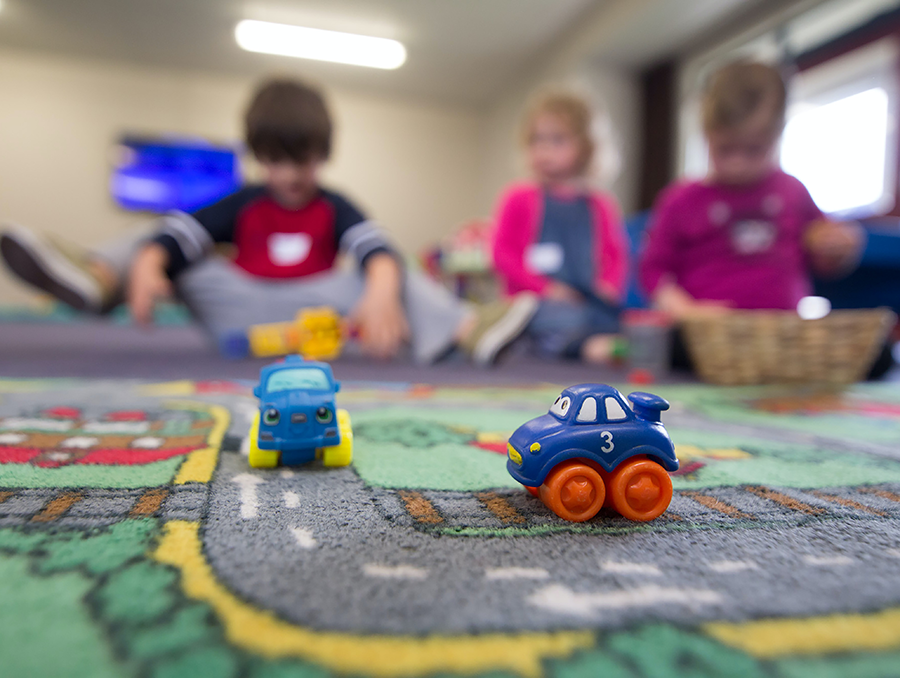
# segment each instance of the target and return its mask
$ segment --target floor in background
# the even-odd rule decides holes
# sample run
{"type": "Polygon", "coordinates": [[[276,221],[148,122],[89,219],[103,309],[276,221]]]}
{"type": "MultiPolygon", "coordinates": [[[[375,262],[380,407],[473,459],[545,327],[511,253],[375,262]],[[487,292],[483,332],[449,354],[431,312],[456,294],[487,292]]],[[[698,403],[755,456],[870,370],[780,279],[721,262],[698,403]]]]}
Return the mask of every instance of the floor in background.
{"type": "MultiPolygon", "coordinates": [[[[253,379],[258,377],[260,367],[272,360],[232,360],[221,358],[198,327],[190,325],[155,327],[149,329],[97,320],[80,322],[0,322],[0,377],[87,377],[165,379],[253,379]]],[[[479,369],[462,360],[451,359],[435,366],[424,367],[402,360],[390,363],[380,363],[348,356],[334,363],[337,378],[359,381],[390,381],[458,384],[577,383],[588,381],[622,381],[625,375],[623,370],[587,367],[573,362],[547,362],[521,355],[515,355],[497,368],[489,370],[479,369]]]]}
{"type": "Polygon", "coordinates": [[[682,460],[671,510],[650,524],[636,524],[606,512],[579,526],[559,520],[513,482],[505,470],[504,441],[514,427],[545,410],[557,393],[556,387],[435,387],[419,383],[348,384],[338,397],[354,418],[356,455],[351,468],[250,469],[241,450],[254,406],[247,381],[128,381],[109,379],[0,380],[0,648],[4,675],[325,678],[332,676],[525,678],[742,676],[749,677],[895,676],[900,656],[900,393],[894,384],[858,386],[841,395],[778,389],[716,389],[704,386],[658,386],[674,407],[663,415],[682,460]]]}

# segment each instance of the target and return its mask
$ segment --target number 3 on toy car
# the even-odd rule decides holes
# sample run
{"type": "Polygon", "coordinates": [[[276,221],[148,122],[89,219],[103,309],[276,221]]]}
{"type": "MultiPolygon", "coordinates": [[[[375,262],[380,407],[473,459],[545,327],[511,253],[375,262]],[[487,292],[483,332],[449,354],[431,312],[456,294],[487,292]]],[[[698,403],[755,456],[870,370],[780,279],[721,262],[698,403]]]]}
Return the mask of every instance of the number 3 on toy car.
{"type": "Polygon", "coordinates": [[[611,453],[614,449],[613,436],[611,432],[607,431],[601,432],[601,436],[607,444],[600,448],[602,452],[607,453],[611,453]]]}

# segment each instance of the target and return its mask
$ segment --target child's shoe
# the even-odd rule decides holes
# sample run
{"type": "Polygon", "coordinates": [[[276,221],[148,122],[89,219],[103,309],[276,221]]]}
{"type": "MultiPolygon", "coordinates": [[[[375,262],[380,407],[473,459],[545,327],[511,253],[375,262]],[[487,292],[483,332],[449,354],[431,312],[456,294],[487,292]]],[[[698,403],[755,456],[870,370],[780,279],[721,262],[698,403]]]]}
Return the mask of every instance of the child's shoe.
{"type": "Polygon", "coordinates": [[[8,267],[18,278],[47,293],[77,310],[100,314],[108,307],[112,294],[90,270],[86,254],[69,251],[70,248],[64,247],[34,233],[28,229],[17,225],[4,225],[0,235],[0,254],[8,267]]]}
{"type": "Polygon", "coordinates": [[[537,311],[539,300],[537,296],[531,293],[521,293],[510,299],[493,302],[477,308],[477,319],[473,330],[463,342],[461,346],[471,358],[475,364],[485,366],[494,364],[501,352],[522,334],[537,311]]]}

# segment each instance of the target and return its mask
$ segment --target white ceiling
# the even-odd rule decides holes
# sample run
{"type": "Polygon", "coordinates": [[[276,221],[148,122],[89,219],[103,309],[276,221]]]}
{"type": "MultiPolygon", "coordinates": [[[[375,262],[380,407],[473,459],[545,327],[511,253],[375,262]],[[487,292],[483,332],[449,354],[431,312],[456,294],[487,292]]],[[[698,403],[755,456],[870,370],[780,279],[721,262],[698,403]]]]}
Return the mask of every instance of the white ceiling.
{"type": "Polygon", "coordinates": [[[588,43],[589,55],[611,60],[629,67],[640,67],[682,46],[695,36],[759,0],[21,0],[0,0],[0,46],[163,66],[256,76],[273,72],[292,72],[338,86],[482,105],[550,49],[564,45],[568,35],[585,34],[585,24],[597,24],[596,41],[588,43]],[[246,17],[399,39],[408,48],[408,62],[394,72],[248,53],[238,48],[233,37],[234,24],[246,17]]]}

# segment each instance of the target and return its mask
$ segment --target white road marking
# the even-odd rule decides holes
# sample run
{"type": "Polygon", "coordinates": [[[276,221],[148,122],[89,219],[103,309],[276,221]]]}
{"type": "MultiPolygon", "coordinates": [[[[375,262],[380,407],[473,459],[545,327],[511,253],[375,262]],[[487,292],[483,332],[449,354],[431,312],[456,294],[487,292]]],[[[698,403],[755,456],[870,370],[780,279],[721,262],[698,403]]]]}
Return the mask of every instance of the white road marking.
{"type": "Polygon", "coordinates": [[[241,517],[245,520],[258,518],[258,508],[257,485],[263,482],[259,477],[246,473],[233,476],[232,481],[240,486],[241,517]]]}
{"type": "Polygon", "coordinates": [[[132,440],[130,447],[146,449],[156,449],[162,446],[165,441],[163,438],[154,436],[145,436],[132,440]]]}
{"type": "Polygon", "coordinates": [[[250,444],[250,436],[248,435],[242,439],[239,451],[242,456],[247,457],[249,456],[250,444]]]}
{"type": "Polygon", "coordinates": [[[85,424],[82,428],[85,433],[100,434],[110,434],[137,435],[146,433],[149,429],[150,424],[146,421],[130,421],[118,422],[115,421],[111,422],[90,422],[85,424]]]}
{"type": "Polygon", "coordinates": [[[814,556],[808,555],[803,557],[803,561],[807,564],[813,566],[820,566],[824,567],[833,566],[845,566],[853,564],[854,560],[846,555],[826,556],[814,556]]]}
{"type": "Polygon", "coordinates": [[[554,584],[539,590],[526,598],[527,602],[537,607],[559,613],[588,617],[603,609],[621,609],[635,607],[652,607],[664,604],[676,604],[694,608],[704,605],[713,605],[722,602],[722,596],[715,591],[699,589],[682,589],[650,585],[624,590],[593,593],[577,593],[564,585],[554,584]]]}
{"type": "Polygon", "coordinates": [[[99,438],[88,436],[76,436],[63,440],[60,444],[61,449],[62,448],[87,449],[99,443],[99,438]]]}
{"type": "Polygon", "coordinates": [[[370,563],[363,566],[363,572],[366,576],[378,578],[395,579],[411,579],[422,580],[427,577],[428,572],[424,569],[408,565],[389,566],[370,563]]]}
{"type": "Polygon", "coordinates": [[[291,531],[298,545],[302,548],[307,549],[311,549],[317,547],[317,542],[314,538],[311,530],[298,527],[292,527],[291,531]]]}
{"type": "Polygon", "coordinates": [[[15,433],[6,433],[4,434],[0,434],[0,444],[5,445],[15,445],[24,441],[29,437],[25,434],[15,433]]]}
{"type": "Polygon", "coordinates": [[[72,428],[74,422],[70,420],[42,419],[35,418],[8,418],[0,421],[0,429],[17,429],[58,432],[65,432],[72,428]]]}
{"type": "Polygon", "coordinates": [[[508,567],[504,568],[487,569],[484,576],[488,580],[511,580],[524,579],[537,580],[548,579],[550,575],[547,570],[540,568],[508,567]]]}
{"type": "Polygon", "coordinates": [[[245,426],[249,429],[256,414],[259,413],[259,408],[258,403],[254,397],[252,400],[239,400],[234,406],[234,413],[235,419],[242,418],[245,422],[245,426]]]}
{"type": "Polygon", "coordinates": [[[895,558],[900,558],[900,549],[894,548],[889,548],[884,551],[889,555],[895,558]]]}
{"type": "Polygon", "coordinates": [[[298,494],[294,492],[290,491],[285,491],[283,494],[283,499],[285,504],[287,508],[296,508],[300,506],[300,498],[298,494]]]}
{"type": "Polygon", "coordinates": [[[659,576],[662,574],[656,565],[645,563],[605,561],[601,565],[602,569],[607,572],[619,574],[634,574],[646,576],[659,576]]]}
{"type": "Polygon", "coordinates": [[[731,573],[740,572],[753,569],[759,569],[755,562],[751,561],[733,561],[723,560],[721,561],[710,562],[708,565],[710,569],[718,573],[731,573]]]}
{"type": "Polygon", "coordinates": [[[291,478],[295,476],[295,472],[290,469],[286,468],[284,468],[280,470],[280,476],[283,478],[291,478]]]}

